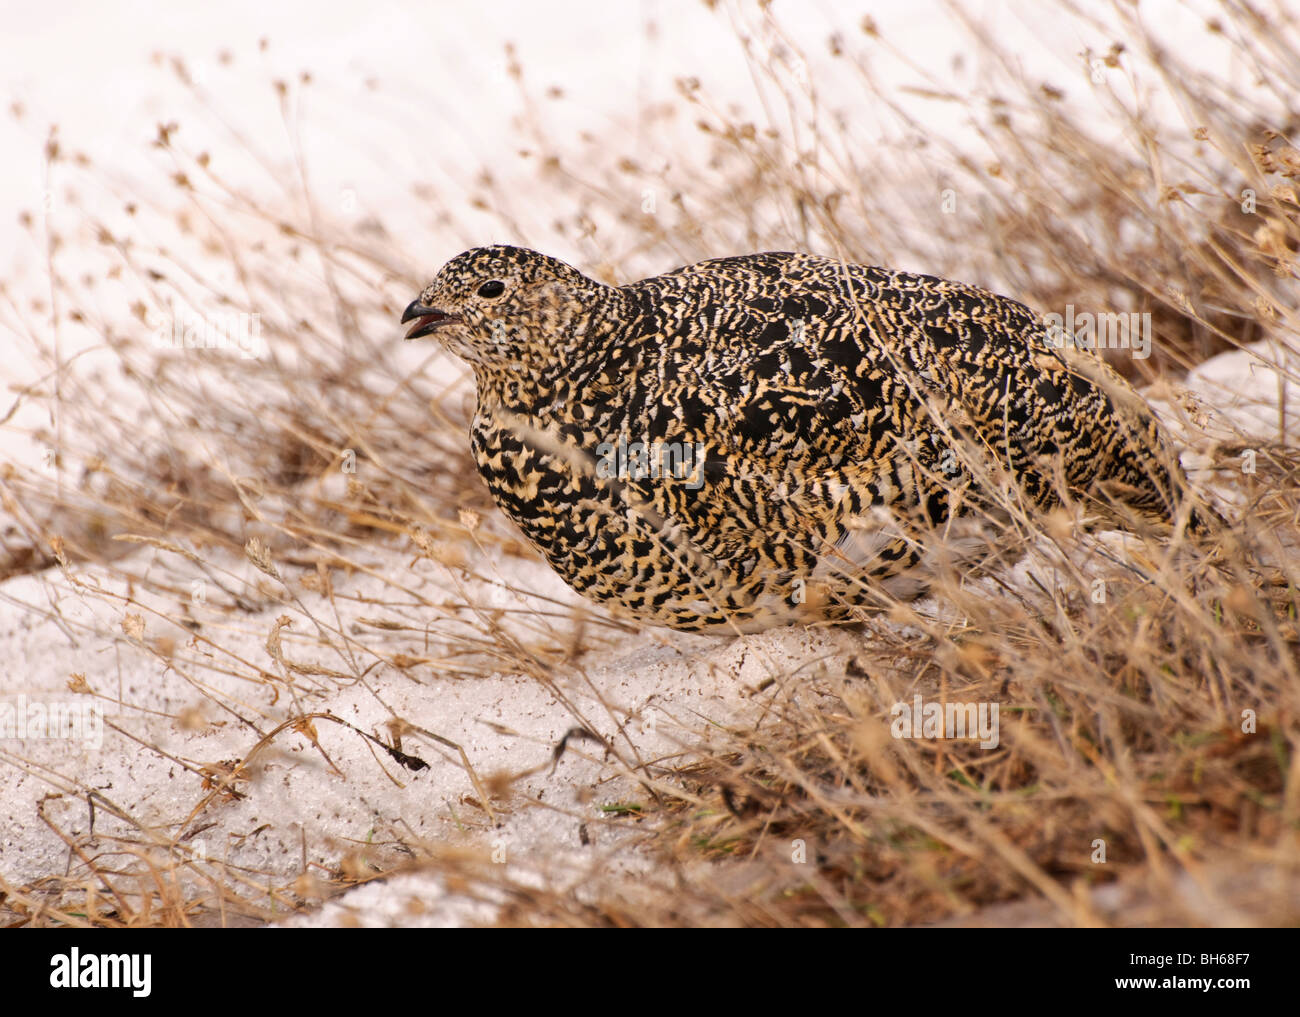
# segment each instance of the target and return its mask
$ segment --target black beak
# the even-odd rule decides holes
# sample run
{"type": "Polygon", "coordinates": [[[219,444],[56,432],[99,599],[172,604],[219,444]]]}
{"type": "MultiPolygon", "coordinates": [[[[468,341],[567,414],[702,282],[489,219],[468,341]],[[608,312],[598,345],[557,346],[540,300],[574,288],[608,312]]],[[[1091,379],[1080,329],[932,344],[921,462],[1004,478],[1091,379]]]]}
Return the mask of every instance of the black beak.
{"type": "Polygon", "coordinates": [[[461,320],[458,316],[439,311],[421,304],[418,299],[409,304],[402,315],[401,323],[405,323],[414,319],[416,323],[412,327],[406,334],[405,339],[412,339],[429,335],[442,325],[461,320]]]}

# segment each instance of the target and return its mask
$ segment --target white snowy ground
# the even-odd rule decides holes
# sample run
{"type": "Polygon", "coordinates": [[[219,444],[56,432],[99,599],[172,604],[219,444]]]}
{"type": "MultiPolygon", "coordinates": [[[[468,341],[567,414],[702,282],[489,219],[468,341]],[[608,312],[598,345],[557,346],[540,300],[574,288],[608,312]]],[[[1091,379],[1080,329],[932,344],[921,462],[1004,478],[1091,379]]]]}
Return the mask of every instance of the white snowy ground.
{"type": "MultiPolygon", "coordinates": [[[[189,819],[206,792],[198,767],[246,757],[259,736],[212,707],[224,695],[245,705],[267,731],[298,712],[293,700],[268,686],[205,676],[207,696],[199,694],[181,661],[206,649],[192,643],[161,657],[156,637],[178,633],[162,616],[179,614],[175,601],[141,597],[159,616],[126,611],[81,591],[122,585],[91,568],[71,578],[58,570],[12,579],[0,588],[0,654],[8,661],[40,661],[39,667],[8,671],[0,699],[15,709],[88,708],[79,737],[0,739],[0,874],[14,886],[80,868],[68,845],[40,818],[43,800],[49,816],[88,854],[97,854],[110,833],[159,844],[146,830],[166,831],[179,840],[177,848],[256,870],[261,880],[282,885],[305,873],[304,863],[335,870],[346,855],[399,838],[479,851],[509,865],[508,876],[541,882],[612,875],[621,866],[643,865],[599,808],[639,794],[589,743],[575,741],[553,768],[547,766],[553,746],[576,724],[575,711],[611,742],[646,759],[674,754],[679,723],[728,722],[770,674],[789,673],[832,652],[837,635],[789,629],[737,640],[642,633],[581,660],[588,679],[561,683],[552,691],[527,676],[505,673],[471,679],[439,679],[436,668],[418,667],[419,680],[350,685],[328,680],[298,697],[301,709],[331,713],[390,741],[387,723],[394,715],[460,745],[479,778],[540,768],[497,806],[496,826],[476,803],[482,799],[456,752],[408,731],[402,748],[431,765],[408,773],[356,733],[319,719],[315,728],[328,761],[299,733],[285,730],[255,760],[238,784],[243,801],[216,800],[189,819]],[[87,794],[90,788],[103,797],[91,830],[87,794]],[[69,691],[73,674],[87,675],[82,693],[69,691]],[[131,616],[144,618],[143,629],[127,635],[131,616]]],[[[492,909],[447,897],[435,879],[420,878],[360,888],[307,921],[446,924],[491,919],[492,909]]],[[[235,631],[226,616],[191,605],[188,612],[229,652],[275,672],[265,641],[283,607],[271,603],[262,613],[242,616],[235,631]]],[[[544,594],[572,600],[559,582],[539,565],[535,575],[518,575],[544,594]]],[[[377,582],[336,582],[336,597],[363,596],[377,582]]],[[[409,566],[409,556],[374,557],[374,566],[398,574],[409,566]]],[[[282,635],[285,658],[299,659],[288,631],[282,635]]],[[[254,585],[260,576],[248,566],[231,562],[254,585]]],[[[176,573],[176,586],[187,591],[192,575],[176,573]]]]}

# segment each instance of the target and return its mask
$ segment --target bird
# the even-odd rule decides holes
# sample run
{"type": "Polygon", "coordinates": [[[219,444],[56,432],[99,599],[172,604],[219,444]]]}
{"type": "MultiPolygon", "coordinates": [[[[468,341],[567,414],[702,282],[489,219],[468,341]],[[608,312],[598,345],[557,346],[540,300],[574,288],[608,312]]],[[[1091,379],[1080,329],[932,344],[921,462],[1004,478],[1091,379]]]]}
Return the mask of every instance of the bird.
{"type": "Polygon", "coordinates": [[[1101,358],[1071,349],[1025,303],[956,281],[796,252],[768,252],[711,259],[620,286],[601,282],[558,259],[528,248],[499,244],[470,249],[448,261],[401,315],[408,340],[432,335],[473,370],[478,402],[468,430],[473,457],[493,499],[571,588],[624,618],[683,631],[745,633],[781,625],[860,618],[862,610],[921,593],[937,547],[960,520],[978,520],[976,544],[1005,524],[1008,499],[1029,509],[1050,509],[1068,499],[1123,520],[1146,519],[1200,533],[1221,516],[1193,502],[1177,459],[1146,401],[1101,358]]]}

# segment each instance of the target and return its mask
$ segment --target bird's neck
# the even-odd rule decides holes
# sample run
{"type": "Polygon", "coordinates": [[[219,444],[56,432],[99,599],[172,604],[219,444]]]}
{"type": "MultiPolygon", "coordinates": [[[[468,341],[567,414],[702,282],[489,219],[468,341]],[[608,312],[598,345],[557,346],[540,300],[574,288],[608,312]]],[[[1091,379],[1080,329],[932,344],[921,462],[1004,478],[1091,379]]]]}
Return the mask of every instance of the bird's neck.
{"type": "Polygon", "coordinates": [[[554,402],[559,393],[557,381],[517,370],[506,372],[475,365],[475,371],[478,399],[478,410],[480,415],[490,415],[499,411],[534,416],[543,412],[546,406],[554,402]]]}
{"type": "Polygon", "coordinates": [[[502,409],[515,413],[538,415],[567,398],[569,394],[607,358],[611,343],[621,342],[634,315],[633,300],[624,289],[593,283],[590,294],[584,294],[580,312],[548,317],[545,321],[525,323],[523,327],[538,338],[537,342],[524,344],[515,350],[509,360],[486,359],[474,363],[480,411],[502,409]]]}

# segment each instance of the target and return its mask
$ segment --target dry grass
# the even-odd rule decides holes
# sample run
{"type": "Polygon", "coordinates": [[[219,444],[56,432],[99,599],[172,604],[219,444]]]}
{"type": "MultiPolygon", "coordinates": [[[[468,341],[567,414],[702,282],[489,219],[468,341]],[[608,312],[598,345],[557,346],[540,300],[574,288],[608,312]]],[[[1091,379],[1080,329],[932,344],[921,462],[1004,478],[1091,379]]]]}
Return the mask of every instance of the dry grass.
{"type": "MultiPolygon", "coordinates": [[[[160,830],[134,820],[125,790],[100,805],[122,825],[93,849],[63,833],[78,864],[38,885],[5,885],[0,911],[10,924],[192,924],[258,921],[403,868],[437,872],[463,896],[505,906],[500,921],[533,924],[906,924],[969,918],[991,904],[1044,900],[1030,921],[1183,923],[1299,921],[1300,663],[1297,634],[1300,461],[1280,418],[1276,442],[1201,443],[1235,527],[1198,546],[1170,534],[1141,533],[1126,546],[1131,568],[1118,565],[1102,537],[1009,503],[1024,582],[1001,590],[953,574],[932,601],[902,606],[834,636],[844,653],[829,667],[771,675],[753,724],[683,739],[681,762],[651,765],[612,742],[608,765],[641,781],[635,808],[611,811],[609,825],[636,823],[653,875],[589,895],[538,889],[471,854],[412,839],[340,853],[337,864],[270,885],[273,874],[177,853],[191,829],[160,830]],[[919,692],[928,699],[1001,705],[1000,745],[890,738],[890,706],[919,692]],[[1147,887],[1153,900],[1106,908],[1089,889],[1106,882],[1147,887]],[[1228,858],[1278,874],[1276,885],[1222,877],[1228,858]],[[1245,447],[1258,450],[1256,474],[1238,468],[1245,447]],[[1108,577],[1104,602],[1088,595],[1096,575],[1108,577]],[[789,864],[801,849],[816,865],[789,864]]],[[[47,378],[16,398],[48,406],[59,471],[3,470],[5,577],[57,566],[85,597],[101,599],[141,627],[79,629],[79,637],[142,648],[188,679],[216,713],[248,728],[247,756],[209,774],[195,810],[248,789],[239,779],[276,723],[258,688],[290,695],[308,732],[314,692],[357,682],[374,689],[413,674],[473,678],[508,669],[554,688],[626,626],[565,604],[510,611],[483,592],[505,584],[496,564],[536,560],[498,516],[473,469],[464,432],[472,398],[463,371],[430,348],[424,365],[395,358],[396,315],[433,267],[401,253],[377,219],[349,228],[321,207],[301,162],[277,201],[221,178],[222,154],[187,150],[184,125],[160,128],[154,147],[168,189],[123,191],[111,172],[50,145],[54,167],[102,186],[74,236],[32,235],[48,256],[49,294],[5,292],[6,314],[50,364],[47,378]],[[269,354],[202,358],[152,349],[150,312],[180,299],[212,311],[257,309],[269,354]],[[446,591],[374,564],[376,547],[451,566],[446,591]],[[273,604],[295,623],[265,634],[275,667],[265,667],[230,647],[273,604]],[[377,583],[363,604],[370,625],[345,625],[351,576],[377,583]],[[66,329],[99,337],[84,359],[65,356],[66,329]],[[205,584],[204,621],[191,615],[181,575],[205,584]],[[123,582],[116,589],[77,580],[90,565],[123,582]],[[214,672],[246,683],[246,698],[215,690],[214,672]],[[247,558],[262,578],[248,584],[235,568],[247,558]]],[[[760,249],[802,249],[988,284],[1038,307],[1150,312],[1156,355],[1113,361],[1138,382],[1171,382],[1214,353],[1261,340],[1300,354],[1296,274],[1300,235],[1297,23],[1228,2],[1206,33],[1226,40],[1258,77],[1240,87],[1184,62],[1117,7],[1122,46],[1083,58],[1103,68],[1081,115],[1051,83],[1023,79],[986,25],[965,25],[988,76],[971,95],[934,82],[934,102],[964,110],[986,150],[951,146],[873,76],[871,55],[892,48],[869,21],[831,39],[837,103],[821,92],[816,67],[767,15],[729,13],[746,38],[769,120],[739,122],[692,81],[648,119],[637,153],[592,136],[575,152],[547,135],[544,94],[518,64],[531,186],[484,172],[467,194],[412,194],[440,231],[476,241],[457,208],[488,210],[515,240],[546,250],[564,237],[594,274],[617,280],[709,257],[760,249]],[[836,116],[854,102],[893,111],[896,144],[868,143],[836,116]],[[1149,115],[1159,100],[1181,111],[1181,127],[1149,115]]],[[[489,815],[513,794],[506,776],[478,796],[489,815]]],[[[6,751],[6,765],[36,774],[42,765],[6,751]]],[[[601,728],[575,708],[574,728],[601,728]]]]}

